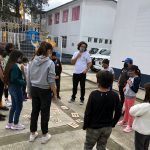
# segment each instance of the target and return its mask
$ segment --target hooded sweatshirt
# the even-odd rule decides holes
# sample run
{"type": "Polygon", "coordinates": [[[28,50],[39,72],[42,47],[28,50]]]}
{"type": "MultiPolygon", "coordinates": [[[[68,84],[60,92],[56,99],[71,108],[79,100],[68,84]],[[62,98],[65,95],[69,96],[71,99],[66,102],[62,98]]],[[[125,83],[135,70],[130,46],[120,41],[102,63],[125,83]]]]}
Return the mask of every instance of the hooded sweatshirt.
{"type": "Polygon", "coordinates": [[[55,66],[53,62],[49,57],[41,56],[35,56],[35,57],[29,65],[28,74],[28,83],[27,81],[28,88],[28,92],[30,95],[30,87],[32,86],[37,87],[43,89],[50,89],[50,86],[54,84],[55,84],[55,66]]]}
{"type": "Polygon", "coordinates": [[[132,107],[131,108],[129,112],[131,115],[131,116],[135,117],[132,127],[134,130],[144,135],[150,135],[150,103],[141,103],[143,104],[138,104],[132,107]]]}

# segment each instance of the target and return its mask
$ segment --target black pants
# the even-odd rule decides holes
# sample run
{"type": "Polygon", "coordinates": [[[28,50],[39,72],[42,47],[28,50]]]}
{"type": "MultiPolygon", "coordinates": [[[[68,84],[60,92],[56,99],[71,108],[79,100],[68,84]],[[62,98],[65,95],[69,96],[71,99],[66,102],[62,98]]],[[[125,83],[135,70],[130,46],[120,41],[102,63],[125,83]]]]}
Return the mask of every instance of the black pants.
{"type": "Polygon", "coordinates": [[[2,99],[4,87],[4,83],[0,80],[0,102],[2,102],[2,99]]]}
{"type": "Polygon", "coordinates": [[[125,97],[124,96],[124,91],[123,90],[124,86],[119,86],[119,90],[121,102],[121,106],[123,107],[125,97]]]}
{"type": "Polygon", "coordinates": [[[41,129],[43,134],[49,133],[48,132],[48,125],[50,113],[51,97],[51,93],[50,89],[43,89],[35,87],[31,87],[32,104],[32,111],[31,116],[30,131],[32,132],[36,132],[37,130],[37,124],[39,113],[40,111],[41,113],[41,129]]]}
{"type": "Polygon", "coordinates": [[[4,88],[4,95],[7,100],[8,97],[8,88],[4,88]]]}
{"type": "Polygon", "coordinates": [[[135,131],[135,150],[148,150],[150,141],[150,135],[144,135],[139,133],[135,131]]]}
{"type": "Polygon", "coordinates": [[[59,79],[54,80],[56,81],[57,93],[57,97],[61,96],[59,95],[60,89],[60,76],[59,79]]]}
{"type": "Polygon", "coordinates": [[[80,73],[82,74],[73,74],[73,92],[72,99],[74,99],[75,100],[77,92],[78,83],[80,82],[81,94],[80,100],[83,102],[84,100],[85,92],[85,88],[86,74],[80,73]]]}

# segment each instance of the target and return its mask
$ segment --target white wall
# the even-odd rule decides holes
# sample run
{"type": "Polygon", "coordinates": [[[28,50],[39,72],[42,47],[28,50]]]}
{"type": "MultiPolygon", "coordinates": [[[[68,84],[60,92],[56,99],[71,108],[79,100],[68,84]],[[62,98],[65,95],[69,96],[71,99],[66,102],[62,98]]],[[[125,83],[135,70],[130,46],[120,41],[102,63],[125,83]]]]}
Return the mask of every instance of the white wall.
{"type": "MultiPolygon", "coordinates": [[[[103,43],[101,44],[99,43],[89,42],[89,47],[100,47],[105,48],[103,47],[110,49],[111,45],[109,44],[104,44],[104,40],[107,39],[112,39],[112,35],[115,18],[116,12],[116,8],[117,4],[116,3],[112,1],[94,0],[84,0],[83,10],[82,17],[81,32],[81,36],[88,37],[102,38],[103,39],[103,43]]],[[[91,40],[94,41],[94,39],[91,40]]]]}
{"type": "Polygon", "coordinates": [[[141,70],[142,73],[150,75],[149,67],[150,65],[150,1],[148,0],[119,0],[118,3],[117,13],[114,31],[112,49],[111,61],[111,65],[115,68],[122,68],[123,63],[122,65],[121,61],[125,59],[126,57],[130,57],[134,59],[134,64],[138,65],[141,70]]]}
{"type": "Polygon", "coordinates": [[[53,10],[49,12],[49,14],[53,13],[53,19],[54,17],[55,12],[60,12],[60,23],[58,24],[54,24],[54,20],[53,21],[53,25],[49,26],[47,21],[47,30],[51,35],[62,36],[67,36],[67,48],[63,49],[63,53],[72,54],[76,51],[76,49],[78,42],[83,41],[81,40],[88,42],[88,37],[92,37],[92,42],[87,43],[89,45],[88,49],[95,48],[106,48],[110,49],[112,45],[108,44],[104,44],[105,39],[109,39],[108,40],[112,39],[112,34],[116,9],[116,3],[112,1],[96,0],[78,0],[74,2],[72,2],[72,3],[53,10]],[[79,6],[80,4],[80,20],[76,21],[72,21],[72,8],[75,6],[79,6]],[[64,9],[69,9],[69,19],[67,23],[62,23],[62,13],[64,9]],[[98,43],[94,43],[94,37],[97,38],[103,38],[103,42],[101,45],[98,41],[98,43]],[[72,46],[72,43],[74,43],[74,46],[72,46]]]}
{"type": "MultiPolygon", "coordinates": [[[[54,15],[56,12],[60,12],[60,19],[59,24],[54,24],[54,20],[53,18],[53,22],[51,26],[48,25],[48,21],[47,24],[47,30],[51,35],[56,36],[54,35],[59,36],[67,36],[67,48],[63,48],[63,53],[72,54],[76,51],[76,46],[79,41],[80,33],[81,16],[80,17],[80,19],[76,21],[72,21],[72,9],[73,7],[81,5],[82,1],[78,0],[80,1],[75,1],[75,2],[71,4],[73,5],[66,5],[60,8],[54,10],[50,12],[49,13],[49,14],[53,13],[53,17],[54,19],[54,15]],[[66,10],[64,9],[69,9],[69,15],[68,22],[64,23],[62,23],[62,16],[63,10],[66,10]],[[74,46],[72,46],[72,43],[74,43],[74,46]]],[[[81,14],[82,10],[82,7],[80,7],[80,14],[81,14]]]]}

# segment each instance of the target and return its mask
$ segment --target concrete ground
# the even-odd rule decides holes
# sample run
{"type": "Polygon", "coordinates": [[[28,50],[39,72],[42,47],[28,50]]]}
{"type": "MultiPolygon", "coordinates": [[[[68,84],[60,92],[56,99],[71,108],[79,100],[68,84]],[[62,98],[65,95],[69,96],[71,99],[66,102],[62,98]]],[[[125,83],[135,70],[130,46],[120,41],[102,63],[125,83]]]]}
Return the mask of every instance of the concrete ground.
{"type": "MultiPolygon", "coordinates": [[[[82,128],[82,122],[79,123],[75,120],[79,119],[83,122],[83,118],[87,100],[90,92],[97,88],[97,86],[95,83],[96,79],[95,77],[95,73],[89,72],[87,76],[88,80],[86,83],[86,89],[85,102],[83,106],[79,105],[79,97],[80,91],[78,91],[77,97],[75,103],[68,103],[72,93],[72,74],[73,66],[63,65],[63,71],[61,81],[61,90],[60,95],[62,99],[59,101],[53,101],[51,108],[49,127],[49,131],[52,135],[52,138],[47,144],[43,145],[40,142],[41,138],[40,125],[40,117],[39,122],[38,128],[40,135],[38,139],[33,143],[28,143],[29,133],[29,129],[30,119],[29,119],[31,111],[31,99],[24,103],[24,105],[20,120],[20,122],[26,126],[26,130],[18,131],[6,130],[5,128],[8,118],[8,112],[4,112],[7,116],[7,120],[3,122],[0,122],[0,150],[56,150],[83,150],[84,143],[85,139],[85,132],[82,128]],[[77,128],[73,128],[68,125],[70,123],[75,123],[79,126],[77,128]],[[72,117],[71,113],[78,113],[80,117],[74,118],[72,117]],[[66,106],[68,109],[66,110],[62,109],[62,106],[66,106]]],[[[127,134],[123,132],[121,127],[116,126],[113,130],[107,146],[109,150],[133,150],[134,148],[133,139],[134,141],[133,132],[127,134]]],[[[141,93],[141,98],[143,96],[141,93]]]]}

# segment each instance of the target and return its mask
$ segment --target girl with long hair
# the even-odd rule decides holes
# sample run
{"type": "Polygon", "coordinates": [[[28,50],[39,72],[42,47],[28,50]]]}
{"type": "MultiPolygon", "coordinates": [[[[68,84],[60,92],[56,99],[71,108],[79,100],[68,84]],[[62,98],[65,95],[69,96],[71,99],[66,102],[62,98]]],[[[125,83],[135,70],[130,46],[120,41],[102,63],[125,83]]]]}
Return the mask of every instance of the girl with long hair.
{"type": "Polygon", "coordinates": [[[53,92],[55,88],[55,94],[56,96],[56,91],[55,86],[56,88],[55,81],[55,66],[53,62],[50,58],[50,56],[52,53],[53,48],[52,45],[46,42],[42,42],[40,45],[40,46],[37,51],[35,56],[29,65],[28,72],[28,79],[27,84],[28,94],[32,99],[32,110],[31,117],[30,130],[31,132],[29,141],[32,142],[36,139],[38,135],[37,128],[37,123],[39,114],[41,111],[41,128],[43,136],[42,137],[42,144],[46,143],[49,139],[50,141],[51,136],[48,132],[48,125],[50,113],[51,99],[51,89],[53,92]]]}
{"type": "Polygon", "coordinates": [[[6,67],[4,73],[4,81],[5,83],[8,87],[9,92],[11,96],[12,104],[9,114],[9,120],[7,126],[6,124],[6,129],[21,130],[25,128],[25,126],[21,124],[19,124],[19,119],[20,115],[23,105],[23,97],[22,88],[25,84],[25,80],[24,82],[22,72],[18,65],[18,63],[22,58],[23,55],[22,52],[15,50],[11,52],[10,56],[6,65],[6,67]]]}

